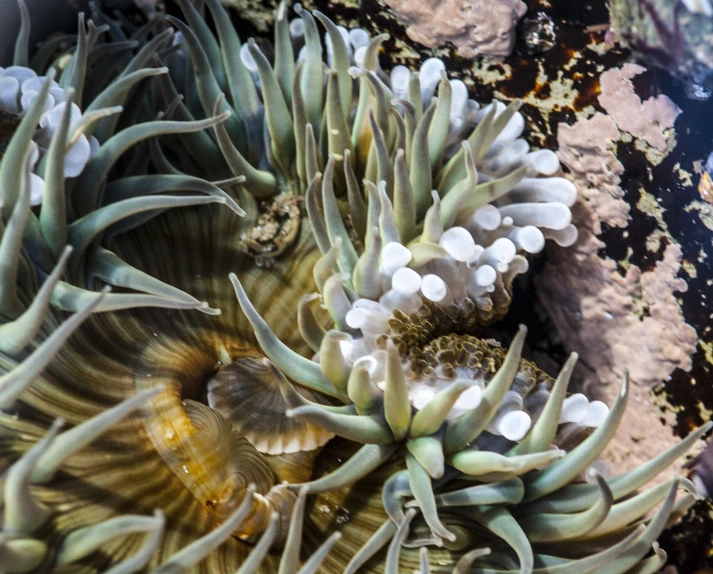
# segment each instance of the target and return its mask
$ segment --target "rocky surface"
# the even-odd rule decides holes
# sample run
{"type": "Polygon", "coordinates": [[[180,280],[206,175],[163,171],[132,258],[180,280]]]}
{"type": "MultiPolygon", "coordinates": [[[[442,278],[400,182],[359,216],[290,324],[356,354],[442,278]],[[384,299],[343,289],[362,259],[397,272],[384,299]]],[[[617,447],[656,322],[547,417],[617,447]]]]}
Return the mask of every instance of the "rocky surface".
{"type": "Polygon", "coordinates": [[[410,39],[431,48],[439,47],[449,42],[456,46],[460,55],[465,58],[473,58],[480,55],[491,56],[509,56],[514,48],[517,24],[527,11],[527,5],[519,0],[427,0],[415,2],[411,0],[385,0],[399,19],[409,23],[406,33],[410,39]]]}
{"type": "MultiPolygon", "coordinates": [[[[393,36],[385,45],[384,69],[400,63],[416,68],[425,59],[436,55],[444,60],[450,75],[462,78],[477,101],[523,99],[530,145],[558,149],[568,177],[577,182],[581,197],[574,214],[580,229],[580,241],[568,256],[556,249],[531,264],[536,281],[527,277],[518,285],[510,315],[497,329],[497,337],[505,342],[520,321],[530,326],[530,353],[545,368],[554,373],[572,349],[583,355],[575,382],[593,394],[612,397],[622,364],[629,364],[634,382],[631,406],[608,461],[614,467],[629,467],[655,454],[711,417],[713,398],[710,382],[713,365],[713,256],[713,186],[704,166],[713,146],[713,108],[709,103],[688,99],[689,89],[658,69],[645,71],[609,30],[605,0],[530,0],[528,18],[544,13],[555,23],[556,35],[543,52],[534,55],[517,36],[513,54],[506,58],[480,57],[467,60],[453,43],[431,49],[413,41],[407,32],[409,23],[400,21],[383,0],[339,1],[315,0],[309,5],[325,11],[345,25],[361,25],[371,33],[386,31],[393,36]],[[626,112],[629,106],[645,114],[642,119],[626,112]]],[[[681,573],[713,565],[713,523],[707,503],[701,503],[664,538],[664,546],[681,573]]],[[[249,10],[236,19],[244,24],[243,38],[260,31],[259,15],[249,10]]],[[[270,3],[250,0],[225,0],[247,6],[257,3],[265,14],[270,3]]]]}

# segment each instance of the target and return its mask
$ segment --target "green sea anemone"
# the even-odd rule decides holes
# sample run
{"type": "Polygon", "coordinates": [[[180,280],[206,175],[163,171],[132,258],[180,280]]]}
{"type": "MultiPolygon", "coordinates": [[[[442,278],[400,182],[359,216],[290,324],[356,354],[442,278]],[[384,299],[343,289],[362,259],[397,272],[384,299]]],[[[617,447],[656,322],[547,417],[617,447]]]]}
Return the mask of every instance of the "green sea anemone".
{"type": "Polygon", "coordinates": [[[278,6],[273,47],[241,42],[219,0],[179,1],[185,21],[147,10],[142,21],[117,13],[116,20],[91,3],[91,21],[80,15],[78,36],[49,38],[29,60],[29,14],[19,0],[23,17],[12,67],[0,72],[0,102],[10,101],[2,123],[0,277],[0,474],[4,491],[0,540],[0,572],[320,572],[634,573],[656,572],[667,558],[655,542],[665,526],[692,505],[697,489],[683,477],[637,492],[691,447],[710,424],[634,471],[607,479],[591,468],[622,420],[629,390],[626,375],[613,408],[566,390],[577,359],[571,356],[555,381],[522,357],[526,329],[520,328],[507,351],[482,332],[508,312],[515,276],[528,270],[528,255],[542,250],[547,238],[567,247],[577,240],[569,209],[577,195],[551,150],[529,151],[518,103],[478,106],[461,81],[448,79],[442,62],[430,58],[417,73],[398,66],[386,75],[377,58],[386,36],[340,28],[319,12],[278,6]]]}

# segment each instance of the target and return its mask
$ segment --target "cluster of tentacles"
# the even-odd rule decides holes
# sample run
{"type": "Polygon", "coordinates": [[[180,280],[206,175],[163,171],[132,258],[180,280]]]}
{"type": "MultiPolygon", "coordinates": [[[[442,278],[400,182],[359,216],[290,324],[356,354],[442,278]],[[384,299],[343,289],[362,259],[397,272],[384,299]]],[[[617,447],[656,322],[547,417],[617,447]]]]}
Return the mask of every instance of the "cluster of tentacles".
{"type": "Polygon", "coordinates": [[[276,12],[274,44],[242,43],[219,0],[178,0],[184,20],[151,11],[107,14],[91,2],[91,19],[79,16],[79,34],[51,36],[30,56],[28,11],[20,0],[22,18],[12,66],[0,71],[0,192],[0,479],[2,486],[0,572],[177,572],[337,572],[618,573],[657,572],[667,559],[655,541],[695,501],[696,488],[683,477],[637,492],[692,447],[711,426],[703,427],[650,462],[625,474],[605,478],[592,467],[623,419],[628,393],[627,377],[613,408],[566,391],[577,357],[571,357],[555,381],[522,357],[526,329],[517,332],[508,350],[479,335],[509,310],[513,281],[550,239],[567,248],[577,239],[569,211],[577,196],[553,152],[528,148],[518,102],[478,106],[461,81],[449,79],[441,61],[431,58],[415,73],[399,65],[387,74],[378,61],[385,36],[337,26],[321,13],[281,4],[276,12]]]}

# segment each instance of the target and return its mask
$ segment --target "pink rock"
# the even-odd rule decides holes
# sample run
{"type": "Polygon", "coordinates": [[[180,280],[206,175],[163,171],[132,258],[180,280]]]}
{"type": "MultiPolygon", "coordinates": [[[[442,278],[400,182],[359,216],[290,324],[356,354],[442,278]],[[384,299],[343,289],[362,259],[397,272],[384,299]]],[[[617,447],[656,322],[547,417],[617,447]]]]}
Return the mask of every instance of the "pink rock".
{"type": "Polygon", "coordinates": [[[580,120],[573,125],[560,124],[558,128],[558,139],[560,148],[557,153],[562,163],[568,167],[578,188],[578,197],[596,216],[591,225],[595,234],[601,233],[600,221],[610,226],[625,227],[629,218],[629,205],[621,199],[625,192],[619,187],[620,175],[624,172],[624,168],[611,150],[619,138],[619,130],[611,117],[597,112],[592,118],[580,120]]]}
{"type": "Polygon", "coordinates": [[[478,55],[507,56],[512,52],[515,40],[515,27],[527,10],[526,4],[519,0],[385,0],[398,17],[410,24],[406,32],[411,39],[432,48],[451,42],[458,48],[460,55],[466,58],[472,58],[478,55]]]}
{"type": "Polygon", "coordinates": [[[664,95],[652,97],[643,102],[635,92],[631,79],[644,72],[645,68],[636,64],[628,63],[620,68],[615,68],[602,73],[600,79],[601,93],[598,98],[600,104],[614,120],[620,129],[640,138],[661,151],[665,151],[667,144],[664,130],[673,127],[676,119],[681,112],[680,108],[664,95]]]}

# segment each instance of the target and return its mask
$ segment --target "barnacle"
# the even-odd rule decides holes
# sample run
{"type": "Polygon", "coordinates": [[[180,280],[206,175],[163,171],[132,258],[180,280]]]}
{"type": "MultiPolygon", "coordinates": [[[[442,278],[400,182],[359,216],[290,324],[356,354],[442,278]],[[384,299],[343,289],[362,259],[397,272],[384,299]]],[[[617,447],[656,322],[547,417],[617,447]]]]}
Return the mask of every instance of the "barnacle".
{"type": "Polygon", "coordinates": [[[549,238],[566,247],[577,238],[569,209],[576,195],[552,151],[529,151],[518,102],[478,107],[460,81],[448,79],[441,61],[428,59],[417,74],[399,66],[386,75],[377,56],[385,37],[337,27],[324,15],[297,7],[291,24],[286,2],[277,9],[273,63],[252,39],[243,45],[218,0],[205,0],[215,33],[192,1],[179,0],[185,21],[152,13],[142,25],[108,16],[95,3],[70,52],[52,39],[28,60],[29,21],[25,9],[14,61],[43,79],[14,122],[0,164],[2,231],[0,246],[0,465],[4,490],[0,560],[2,571],[209,572],[428,571],[481,572],[654,572],[666,558],[655,542],[666,523],[691,505],[697,490],[681,477],[636,495],[636,491],[689,449],[709,427],[704,427],[639,469],[606,480],[590,468],[624,415],[628,381],[612,409],[566,390],[577,357],[571,357],[555,381],[521,357],[526,331],[521,328],[507,351],[482,336],[482,328],[504,316],[510,305],[513,281],[549,238]],[[61,87],[65,104],[55,109],[46,157],[37,164],[37,132],[52,90],[61,87]],[[96,138],[98,148],[76,172],[66,173],[67,156],[81,138],[96,138]],[[42,206],[30,209],[33,175],[45,180],[42,206]],[[326,72],[318,22],[326,32],[326,72]]]}

